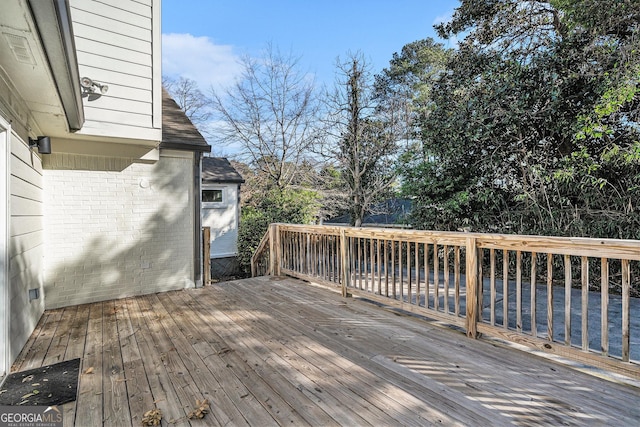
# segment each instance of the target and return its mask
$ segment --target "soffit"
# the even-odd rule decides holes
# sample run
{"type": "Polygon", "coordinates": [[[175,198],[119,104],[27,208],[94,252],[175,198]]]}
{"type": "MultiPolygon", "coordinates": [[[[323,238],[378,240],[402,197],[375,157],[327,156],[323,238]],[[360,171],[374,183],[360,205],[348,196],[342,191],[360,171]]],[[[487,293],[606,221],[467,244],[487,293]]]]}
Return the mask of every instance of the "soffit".
{"type": "MultiPolygon", "coordinates": [[[[28,6],[24,0],[3,2],[0,17],[0,66],[3,72],[0,77],[8,81],[8,85],[24,102],[12,100],[10,107],[14,110],[27,109],[28,123],[23,123],[26,127],[50,136],[62,136],[68,133],[67,123],[63,108],[57,92],[56,85],[50,73],[46,57],[28,6]]],[[[5,100],[15,98],[1,91],[0,97],[5,100]]],[[[24,112],[14,111],[18,117],[23,117],[24,112]]]]}

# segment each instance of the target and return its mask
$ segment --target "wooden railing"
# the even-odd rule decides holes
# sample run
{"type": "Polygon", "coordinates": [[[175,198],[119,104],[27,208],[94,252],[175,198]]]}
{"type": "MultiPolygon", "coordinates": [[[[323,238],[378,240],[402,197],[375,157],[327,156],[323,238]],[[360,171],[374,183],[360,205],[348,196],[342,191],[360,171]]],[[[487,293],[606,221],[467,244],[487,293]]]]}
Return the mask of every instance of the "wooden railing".
{"type": "Polygon", "coordinates": [[[639,281],[640,241],[445,232],[388,229],[272,224],[252,259],[253,275],[287,275],[340,288],[343,296],[355,295],[426,316],[464,329],[468,336],[474,338],[481,334],[507,340],[640,379],[640,300],[631,296],[639,281]]]}

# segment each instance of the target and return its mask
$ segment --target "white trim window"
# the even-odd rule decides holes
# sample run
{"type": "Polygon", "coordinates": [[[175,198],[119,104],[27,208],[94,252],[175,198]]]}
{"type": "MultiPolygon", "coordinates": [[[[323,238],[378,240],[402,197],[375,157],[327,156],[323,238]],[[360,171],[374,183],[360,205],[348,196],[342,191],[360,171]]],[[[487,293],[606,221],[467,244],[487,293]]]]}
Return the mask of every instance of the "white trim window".
{"type": "Polygon", "coordinates": [[[219,187],[203,186],[202,191],[202,206],[205,208],[222,208],[226,206],[226,201],[227,197],[225,189],[223,187],[219,187]]]}

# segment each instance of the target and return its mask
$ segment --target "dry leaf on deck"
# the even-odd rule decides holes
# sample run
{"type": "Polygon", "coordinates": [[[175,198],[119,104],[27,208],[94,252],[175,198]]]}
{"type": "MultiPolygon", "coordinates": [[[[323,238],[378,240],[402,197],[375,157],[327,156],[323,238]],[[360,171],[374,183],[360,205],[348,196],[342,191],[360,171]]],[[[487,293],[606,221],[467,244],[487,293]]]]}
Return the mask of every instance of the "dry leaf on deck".
{"type": "Polygon", "coordinates": [[[201,401],[200,400],[196,400],[196,409],[188,414],[188,418],[191,419],[197,418],[198,419],[202,419],[208,413],[210,409],[210,405],[208,400],[206,399],[205,399],[201,401]]]}
{"type": "Polygon", "coordinates": [[[84,374],[93,374],[94,370],[94,368],[93,367],[89,367],[89,368],[85,370],[84,374]]]}
{"type": "Polygon", "coordinates": [[[156,408],[152,410],[145,412],[142,420],[142,426],[156,426],[160,425],[162,418],[162,414],[161,410],[156,408]]]}

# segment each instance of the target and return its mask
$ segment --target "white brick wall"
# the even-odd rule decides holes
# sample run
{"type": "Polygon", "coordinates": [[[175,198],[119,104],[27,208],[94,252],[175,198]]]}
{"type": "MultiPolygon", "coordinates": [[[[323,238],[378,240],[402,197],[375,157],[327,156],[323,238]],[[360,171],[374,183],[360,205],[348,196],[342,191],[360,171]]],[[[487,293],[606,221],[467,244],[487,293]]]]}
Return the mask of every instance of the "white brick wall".
{"type": "MultiPolygon", "coordinates": [[[[191,153],[167,152],[161,154],[160,160],[153,164],[131,163],[121,171],[48,169],[46,162],[44,171],[45,201],[45,269],[44,286],[46,307],[51,308],[182,288],[193,285],[193,162],[191,153]]],[[[83,156],[78,163],[89,169],[105,164],[102,158],[83,156]]]]}

